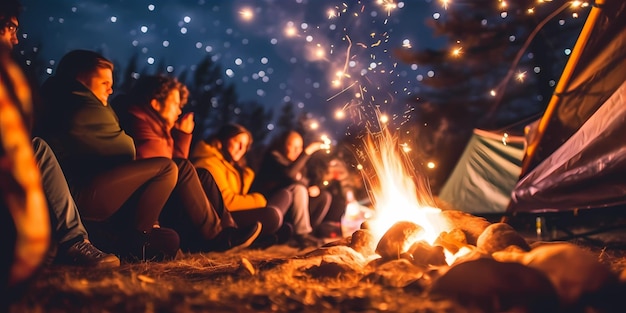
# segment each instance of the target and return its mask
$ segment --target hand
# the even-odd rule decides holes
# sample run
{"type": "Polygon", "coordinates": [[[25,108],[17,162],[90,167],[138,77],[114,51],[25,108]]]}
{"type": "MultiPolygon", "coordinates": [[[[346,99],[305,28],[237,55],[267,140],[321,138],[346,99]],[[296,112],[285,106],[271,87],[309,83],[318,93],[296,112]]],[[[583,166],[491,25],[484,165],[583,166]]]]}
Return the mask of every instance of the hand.
{"type": "Polygon", "coordinates": [[[320,195],[321,191],[319,187],[315,185],[313,185],[308,187],[308,193],[310,197],[316,197],[320,195]]]}
{"type": "Polygon", "coordinates": [[[190,134],[193,132],[195,125],[194,118],[194,114],[193,112],[189,112],[185,114],[180,118],[179,118],[175,124],[175,128],[185,133],[190,134]]]}
{"type": "Polygon", "coordinates": [[[323,148],[323,143],[321,142],[314,142],[310,144],[304,149],[305,154],[310,155],[323,148]]]}

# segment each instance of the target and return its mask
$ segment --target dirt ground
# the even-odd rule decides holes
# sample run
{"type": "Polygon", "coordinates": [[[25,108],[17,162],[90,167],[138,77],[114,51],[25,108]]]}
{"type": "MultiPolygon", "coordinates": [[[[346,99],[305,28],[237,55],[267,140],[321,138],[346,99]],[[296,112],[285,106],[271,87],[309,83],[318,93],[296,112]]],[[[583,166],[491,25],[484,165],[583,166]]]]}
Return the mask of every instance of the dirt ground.
{"type": "MultiPolygon", "coordinates": [[[[433,277],[430,272],[399,262],[392,266],[381,265],[376,271],[368,270],[361,256],[351,248],[341,245],[310,251],[300,251],[284,245],[261,250],[245,250],[222,253],[184,254],[175,260],[163,263],[148,262],[136,264],[124,264],[117,270],[100,270],[55,266],[44,270],[32,284],[25,294],[10,307],[10,312],[259,312],[459,312],[480,312],[484,310],[444,298],[432,297],[428,291],[433,277]]],[[[617,277],[626,275],[626,238],[623,231],[611,236],[591,240],[578,238],[570,241],[595,255],[599,263],[606,264],[617,277]]],[[[568,308],[566,312],[623,312],[624,307],[616,303],[605,305],[568,308]]],[[[536,312],[536,308],[530,309],[522,307],[509,312],[536,312]]],[[[552,309],[537,310],[547,312],[552,309]]]]}

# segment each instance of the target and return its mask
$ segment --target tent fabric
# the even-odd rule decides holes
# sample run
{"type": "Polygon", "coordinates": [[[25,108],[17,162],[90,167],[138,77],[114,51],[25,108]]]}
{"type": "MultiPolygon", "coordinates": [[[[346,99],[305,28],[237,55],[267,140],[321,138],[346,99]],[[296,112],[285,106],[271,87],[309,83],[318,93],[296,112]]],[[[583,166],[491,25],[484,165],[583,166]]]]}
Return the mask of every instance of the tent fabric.
{"type": "Polygon", "coordinates": [[[576,64],[574,74],[565,92],[560,99],[555,116],[551,119],[534,157],[536,165],[519,180],[512,193],[508,211],[513,213],[520,212],[559,212],[578,209],[588,209],[614,206],[626,204],[626,128],[626,2],[613,0],[605,3],[591,35],[591,39],[583,50],[580,61],[576,64]]]}
{"type": "Polygon", "coordinates": [[[515,212],[555,212],[576,209],[583,209],[613,206],[626,203],[626,80],[609,100],[600,107],[575,134],[552,154],[519,181],[513,190],[510,209],[515,212]]]}
{"type": "Polygon", "coordinates": [[[532,157],[530,169],[534,167],[548,157],[580,128],[594,113],[618,88],[626,78],[626,2],[621,0],[607,0],[602,7],[598,18],[591,33],[590,38],[583,50],[579,60],[575,66],[573,75],[564,93],[558,95],[559,101],[556,112],[551,118],[535,153],[532,157]]]}
{"type": "Polygon", "coordinates": [[[475,130],[466,147],[460,159],[439,194],[439,198],[452,205],[455,209],[471,213],[504,213],[510,200],[510,194],[518,179],[521,171],[521,162],[524,152],[524,137],[518,136],[507,136],[480,130],[475,130]]]}

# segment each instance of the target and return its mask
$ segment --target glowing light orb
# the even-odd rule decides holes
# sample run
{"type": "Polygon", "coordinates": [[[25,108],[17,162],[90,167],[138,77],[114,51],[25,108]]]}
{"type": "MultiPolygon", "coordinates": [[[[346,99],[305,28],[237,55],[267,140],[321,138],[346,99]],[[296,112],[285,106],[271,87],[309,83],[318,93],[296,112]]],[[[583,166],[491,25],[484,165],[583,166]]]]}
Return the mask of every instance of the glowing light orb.
{"type": "Polygon", "coordinates": [[[242,20],[245,21],[250,21],[254,19],[254,12],[249,8],[242,8],[239,12],[240,15],[242,20]]]}

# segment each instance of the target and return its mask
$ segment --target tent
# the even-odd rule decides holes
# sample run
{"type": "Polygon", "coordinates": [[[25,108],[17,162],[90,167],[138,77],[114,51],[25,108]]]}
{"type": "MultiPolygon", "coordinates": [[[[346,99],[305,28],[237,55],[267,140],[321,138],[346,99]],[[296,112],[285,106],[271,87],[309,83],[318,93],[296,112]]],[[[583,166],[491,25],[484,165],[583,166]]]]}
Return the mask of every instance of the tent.
{"type": "MultiPolygon", "coordinates": [[[[486,211],[481,213],[499,212],[513,214],[522,212],[533,213],[558,212],[616,206],[626,204],[626,2],[619,0],[597,0],[592,8],[548,106],[544,114],[527,137],[517,179],[512,174],[516,160],[510,155],[511,168],[503,172],[503,156],[498,154],[502,147],[487,153],[481,148],[475,148],[476,143],[472,141],[442,189],[440,198],[450,203],[468,205],[470,201],[477,202],[482,197],[486,211]],[[510,200],[506,206],[501,196],[506,194],[510,186],[510,200]],[[459,176],[467,177],[461,184],[459,176]],[[474,199],[469,201],[469,192],[474,199]]],[[[476,203],[474,213],[482,208],[476,203]]]]}
{"type": "Polygon", "coordinates": [[[525,138],[520,136],[512,136],[475,129],[471,137],[454,169],[439,193],[439,198],[447,202],[456,209],[471,213],[503,213],[506,209],[510,199],[510,195],[520,175],[523,155],[525,138]]]}

